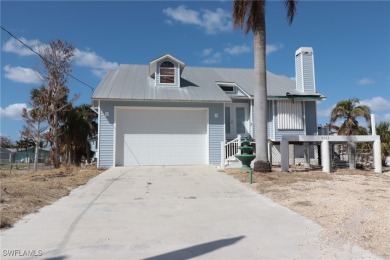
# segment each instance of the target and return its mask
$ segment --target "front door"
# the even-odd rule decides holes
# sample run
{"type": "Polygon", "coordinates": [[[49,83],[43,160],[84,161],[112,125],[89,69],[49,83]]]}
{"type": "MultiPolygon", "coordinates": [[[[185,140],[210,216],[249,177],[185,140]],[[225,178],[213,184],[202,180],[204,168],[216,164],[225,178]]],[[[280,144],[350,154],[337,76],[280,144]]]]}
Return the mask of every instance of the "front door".
{"type": "Polygon", "coordinates": [[[243,103],[234,103],[230,104],[225,104],[225,125],[226,139],[235,139],[239,135],[243,136],[248,135],[249,131],[248,122],[249,120],[248,105],[243,103]]]}

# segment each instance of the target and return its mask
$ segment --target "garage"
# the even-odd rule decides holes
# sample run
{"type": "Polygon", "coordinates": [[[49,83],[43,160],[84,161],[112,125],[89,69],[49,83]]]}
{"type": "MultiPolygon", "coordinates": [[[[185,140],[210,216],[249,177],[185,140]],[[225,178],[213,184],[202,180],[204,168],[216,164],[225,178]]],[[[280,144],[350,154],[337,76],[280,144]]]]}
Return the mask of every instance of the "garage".
{"type": "Polygon", "coordinates": [[[116,166],[149,165],[183,165],[208,164],[208,109],[204,108],[138,108],[131,107],[121,108],[117,107],[115,115],[115,133],[116,141],[115,156],[116,166]]]}

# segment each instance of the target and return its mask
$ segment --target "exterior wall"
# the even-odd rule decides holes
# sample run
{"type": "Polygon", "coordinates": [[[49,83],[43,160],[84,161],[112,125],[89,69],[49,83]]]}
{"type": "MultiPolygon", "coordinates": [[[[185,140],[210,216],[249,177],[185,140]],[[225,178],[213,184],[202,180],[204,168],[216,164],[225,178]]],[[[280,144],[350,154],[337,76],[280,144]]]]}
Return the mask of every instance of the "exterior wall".
{"type": "Polygon", "coordinates": [[[209,136],[209,164],[220,164],[221,152],[221,142],[225,141],[224,124],[224,107],[222,103],[198,103],[176,102],[166,102],[124,101],[101,101],[100,104],[99,141],[99,167],[114,167],[114,144],[115,140],[114,137],[115,133],[114,126],[114,106],[125,106],[152,107],[200,107],[209,109],[209,124],[208,128],[209,136]]]}
{"type": "MultiPolygon", "coordinates": [[[[316,101],[307,101],[303,102],[304,118],[304,129],[300,130],[278,130],[277,113],[277,101],[269,100],[268,103],[268,108],[267,129],[268,139],[275,141],[281,141],[283,135],[317,135],[317,126],[316,105],[316,101]]],[[[255,125],[253,120],[252,129],[253,133],[252,138],[255,139],[255,125]]],[[[254,116],[254,108],[252,105],[252,113],[254,116]]]]}
{"type": "Polygon", "coordinates": [[[316,101],[307,101],[303,103],[305,104],[305,121],[306,131],[306,135],[316,135],[318,134],[317,121],[317,113],[316,115],[317,110],[316,101]]]}
{"type": "Polygon", "coordinates": [[[114,164],[113,158],[114,158],[114,103],[105,102],[101,101],[99,110],[100,114],[100,122],[98,122],[99,130],[98,143],[99,141],[98,148],[98,167],[112,167],[114,164]]]}

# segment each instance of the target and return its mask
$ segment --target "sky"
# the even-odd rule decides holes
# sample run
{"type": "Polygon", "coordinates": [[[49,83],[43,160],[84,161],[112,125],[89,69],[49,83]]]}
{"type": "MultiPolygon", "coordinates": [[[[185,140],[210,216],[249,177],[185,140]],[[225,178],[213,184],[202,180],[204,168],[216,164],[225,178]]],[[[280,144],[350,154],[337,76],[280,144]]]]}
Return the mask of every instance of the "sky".
{"type": "MultiPolygon", "coordinates": [[[[120,64],[147,64],[156,58],[168,53],[185,62],[187,66],[242,68],[253,68],[253,36],[233,27],[231,15],[232,1],[120,1],[116,2],[98,1],[1,1],[1,25],[35,50],[42,49],[48,42],[59,39],[72,43],[75,48],[75,56],[72,61],[72,75],[87,84],[87,86],[69,77],[69,86],[71,93],[81,95],[75,104],[91,103],[91,87],[95,88],[108,70],[114,69],[120,64]]],[[[318,103],[318,124],[329,123],[330,111],[338,101],[357,97],[362,104],[370,106],[378,121],[390,121],[390,1],[310,1],[300,0],[294,22],[289,26],[283,1],[268,1],[266,8],[267,42],[267,71],[295,79],[294,53],[300,47],[312,47],[314,51],[316,90],[328,98],[318,103]]],[[[20,131],[24,123],[20,116],[22,109],[30,107],[29,100],[30,90],[43,84],[38,74],[42,69],[42,64],[38,56],[22,46],[2,29],[1,38],[0,135],[8,137],[15,141],[20,139],[20,131]]]]}

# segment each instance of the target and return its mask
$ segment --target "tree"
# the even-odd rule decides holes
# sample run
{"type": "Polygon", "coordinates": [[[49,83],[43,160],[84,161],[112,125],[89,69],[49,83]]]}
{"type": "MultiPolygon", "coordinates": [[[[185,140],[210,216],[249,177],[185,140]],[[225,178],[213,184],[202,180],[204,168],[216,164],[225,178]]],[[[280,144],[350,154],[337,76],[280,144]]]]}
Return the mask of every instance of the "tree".
{"type": "Polygon", "coordinates": [[[71,61],[74,55],[74,47],[70,44],[57,39],[57,40],[50,42],[48,46],[39,52],[42,57],[45,72],[43,72],[45,85],[39,89],[36,89],[32,98],[35,99],[43,104],[43,110],[46,116],[50,129],[47,134],[47,138],[51,145],[51,159],[54,167],[59,168],[59,139],[61,127],[61,113],[70,108],[72,101],[68,101],[69,88],[67,86],[67,81],[68,75],[71,71],[71,61]]]}
{"type": "Polygon", "coordinates": [[[13,141],[8,137],[4,136],[0,136],[0,147],[5,148],[11,148],[15,147],[15,145],[13,141]]]}
{"type": "Polygon", "coordinates": [[[343,121],[337,132],[340,135],[356,135],[361,133],[361,129],[359,125],[358,118],[363,117],[366,121],[369,126],[371,111],[369,107],[364,105],[360,105],[359,99],[355,98],[354,99],[344,100],[338,102],[331,112],[331,124],[333,124],[339,120],[343,120],[343,121]]]}
{"type": "Polygon", "coordinates": [[[26,151],[31,147],[33,147],[35,143],[34,142],[31,138],[25,137],[22,136],[20,140],[18,141],[16,141],[16,147],[18,150],[21,149],[25,149],[26,151]]]}
{"type": "Polygon", "coordinates": [[[390,153],[390,122],[386,122],[382,121],[376,127],[376,134],[381,136],[381,140],[382,160],[382,164],[386,163],[385,162],[386,156],[388,156],[390,153]]]}
{"type": "MultiPolygon", "coordinates": [[[[266,32],[265,9],[265,1],[247,0],[235,0],[233,3],[233,18],[234,26],[242,29],[245,24],[245,34],[252,30],[254,37],[254,77],[255,81],[254,90],[255,128],[256,150],[256,156],[254,166],[254,170],[260,172],[271,172],[271,166],[268,160],[268,148],[267,125],[267,113],[268,115],[267,96],[266,69],[266,32]]],[[[297,1],[295,0],[285,0],[285,4],[287,9],[287,17],[291,25],[296,11],[297,1]]]]}
{"type": "MultiPolygon", "coordinates": [[[[34,102],[34,99],[31,100],[33,101],[31,104],[32,107],[29,111],[25,108],[23,109],[22,116],[26,122],[26,125],[23,126],[23,130],[21,132],[22,136],[24,136],[30,139],[34,142],[35,147],[34,166],[34,171],[37,171],[38,156],[39,151],[39,147],[44,137],[44,134],[47,129],[45,112],[40,103],[34,102]]],[[[34,88],[31,93],[32,95],[36,93],[34,88]]]]}
{"type": "Polygon", "coordinates": [[[62,148],[61,152],[65,155],[66,161],[76,165],[78,165],[81,163],[82,157],[85,157],[88,164],[90,161],[90,146],[88,140],[89,137],[96,135],[97,129],[97,125],[95,121],[97,117],[97,113],[93,112],[89,105],[85,104],[81,105],[73,108],[66,113],[66,117],[65,122],[62,128],[63,135],[61,137],[61,144],[62,148]]]}

